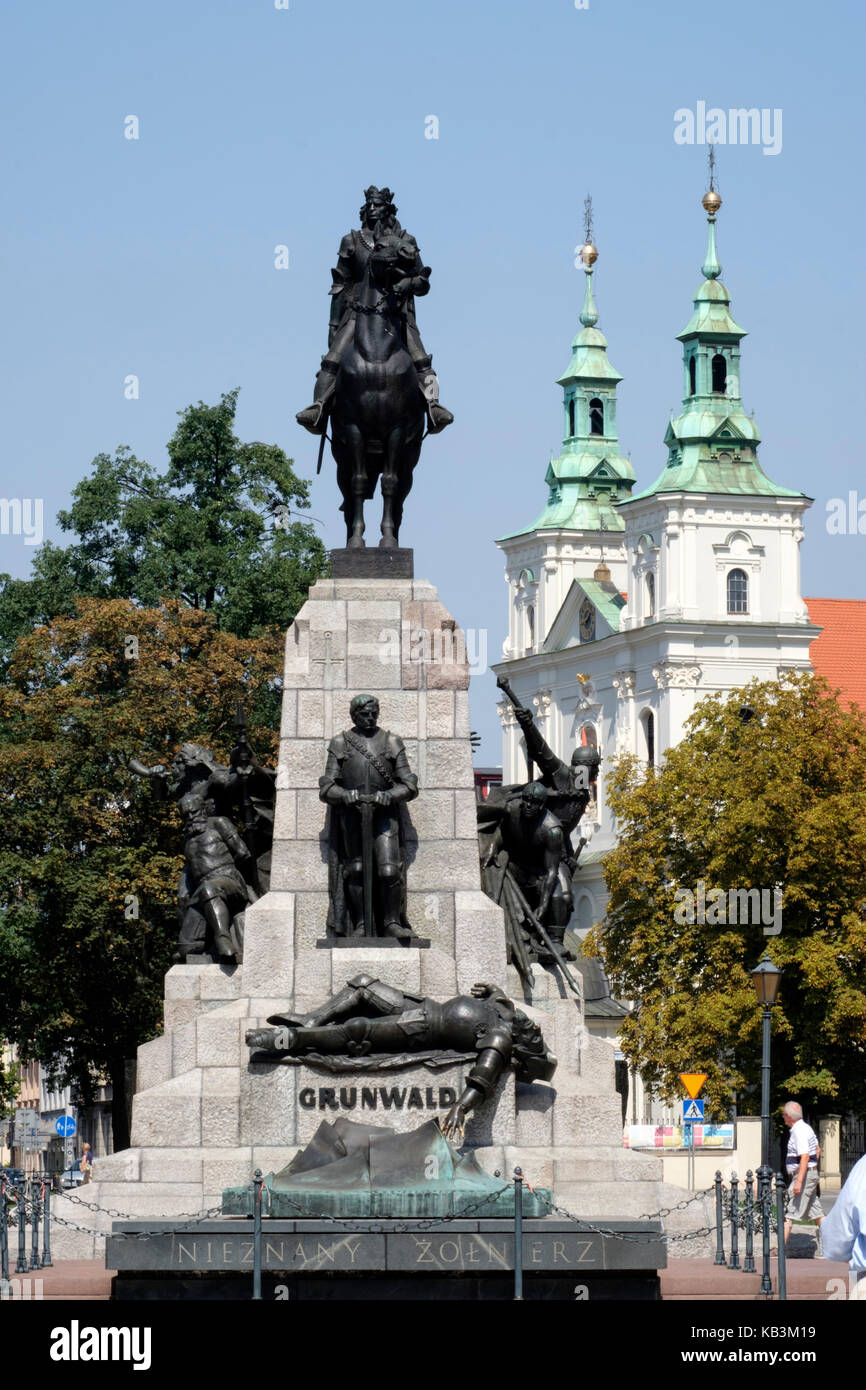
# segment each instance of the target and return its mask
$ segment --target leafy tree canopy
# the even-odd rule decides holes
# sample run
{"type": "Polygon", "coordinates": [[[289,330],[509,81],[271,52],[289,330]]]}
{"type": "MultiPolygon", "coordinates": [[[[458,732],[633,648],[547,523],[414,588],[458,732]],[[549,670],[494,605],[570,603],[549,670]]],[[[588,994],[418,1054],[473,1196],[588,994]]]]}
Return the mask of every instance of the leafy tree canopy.
{"type": "Polygon", "coordinates": [[[31,578],[17,580],[0,574],[0,663],[8,662],[15,639],[57,615],[74,613],[76,597],[123,598],[153,608],[165,597],[175,597],[191,607],[212,613],[219,628],[240,636],[255,636],[270,627],[285,629],[305,599],[308,586],[326,569],[327,553],[309,522],[291,516],[309,507],[309,485],[294,474],[290,461],[278,446],[240,442],[233,432],[238,390],[232,390],[214,407],[201,402],[179,413],[180,423],[168,445],[169,467],[161,474],[123,447],[94,459],[91,473],[74,488],[72,506],[58,514],[59,525],[77,539],[65,548],[47,541],[35,552],[31,578]]]}
{"type": "Polygon", "coordinates": [[[219,629],[212,615],[171,601],[159,608],[142,608],[127,600],[79,599],[74,616],[62,617],[18,640],[0,698],[0,1032],[16,1041],[23,1056],[55,1061],[61,1081],[74,1081],[88,1104],[97,1076],[109,1076],[115,1091],[115,1147],[127,1144],[124,1104],[124,1062],[161,1026],[163,981],[177,932],[175,901],[182,860],[180,818],[172,801],[159,802],[148,783],[130,773],[125,760],[136,755],[149,763],[168,760],[183,740],[202,742],[224,761],[234,741],[233,716],[236,701],[246,702],[252,744],[265,761],[275,756],[282,634],[272,630],[250,640],[219,629]]]}
{"type": "Polygon", "coordinates": [[[609,899],[606,921],[591,932],[586,949],[602,958],[615,995],[636,1002],[622,1029],[622,1047],[629,1061],[666,1100],[682,1094],[676,1073],[696,1069],[709,1073],[704,1093],[718,1116],[736,1099],[741,1113],[760,1113],[761,1012],[748,974],[766,950],[784,973],[772,1017],[774,1104],[792,1098],[824,1110],[864,1110],[866,1102],[866,726],[859,712],[843,708],[823,681],[806,673],[782,685],[756,682],[724,698],[713,696],[697,706],[684,737],[655,772],[632,758],[619,760],[607,790],[618,825],[618,844],[604,862],[609,899]],[[741,896],[732,915],[730,890],[764,890],[763,922],[741,896]],[[781,931],[773,935],[773,896],[781,890],[781,931]],[[703,913],[698,895],[703,882],[706,895],[703,913]],[[686,890],[695,896],[690,915],[686,890]]]}

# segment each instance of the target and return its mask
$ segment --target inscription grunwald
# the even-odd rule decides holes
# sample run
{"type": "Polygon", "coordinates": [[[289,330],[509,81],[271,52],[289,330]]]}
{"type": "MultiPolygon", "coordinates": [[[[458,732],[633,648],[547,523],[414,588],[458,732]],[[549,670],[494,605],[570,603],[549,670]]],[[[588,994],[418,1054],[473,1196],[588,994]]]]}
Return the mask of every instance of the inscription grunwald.
{"type": "MultiPolygon", "coordinates": [[[[513,1237],[509,1234],[475,1232],[371,1234],[356,1231],[341,1236],[296,1234],[262,1237],[262,1268],[270,1270],[427,1269],[513,1270],[513,1237]]],[[[230,1269],[253,1268],[253,1239],[236,1235],[226,1237],[181,1235],[171,1238],[171,1267],[177,1269],[230,1269]]],[[[598,1235],[526,1233],[522,1244],[525,1268],[550,1268],[603,1267],[603,1245],[598,1235]]]]}
{"type": "Polygon", "coordinates": [[[298,1096],[298,1105],[305,1110],[351,1110],[357,1108],[362,1110],[393,1109],[448,1110],[456,1103],[457,1094],[454,1088],[446,1086],[433,1087],[365,1086],[352,1086],[334,1087],[322,1086],[317,1088],[307,1087],[300,1090],[298,1096]]]}

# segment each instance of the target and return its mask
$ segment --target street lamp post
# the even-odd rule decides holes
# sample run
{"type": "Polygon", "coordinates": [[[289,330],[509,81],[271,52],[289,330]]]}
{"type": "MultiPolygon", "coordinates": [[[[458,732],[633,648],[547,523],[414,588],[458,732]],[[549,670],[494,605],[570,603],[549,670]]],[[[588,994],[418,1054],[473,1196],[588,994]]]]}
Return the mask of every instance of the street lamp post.
{"type": "MultiPolygon", "coordinates": [[[[770,1092],[771,1014],[778,992],[782,971],[774,965],[766,952],[759,964],[750,974],[762,1012],[761,1157],[761,1166],[758,1171],[759,1199],[762,1215],[762,1272],[761,1293],[773,1293],[769,1270],[770,1260],[770,1210],[773,1174],[770,1162],[770,1092]]],[[[779,1230],[779,1243],[783,1241],[783,1232],[779,1230]]]]}

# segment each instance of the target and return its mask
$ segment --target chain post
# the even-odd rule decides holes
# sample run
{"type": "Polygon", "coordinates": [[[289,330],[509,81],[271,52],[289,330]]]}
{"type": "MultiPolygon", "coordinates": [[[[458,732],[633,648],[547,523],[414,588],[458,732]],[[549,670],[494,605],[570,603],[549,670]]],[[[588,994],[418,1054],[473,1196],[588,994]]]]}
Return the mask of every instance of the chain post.
{"type": "Polygon", "coordinates": [[[745,1241],[745,1254],[743,1266],[743,1272],[756,1272],[753,1249],[754,1239],[753,1221],[754,1213],[754,1176],[752,1170],[748,1170],[746,1176],[745,1207],[746,1234],[745,1241]]]}
{"type": "Polygon", "coordinates": [[[253,1286],[252,1301],[262,1301],[261,1280],[262,1200],[263,1177],[261,1170],[257,1168],[254,1173],[253,1184],[254,1249],[253,1274],[253,1286]]]}
{"type": "Polygon", "coordinates": [[[785,1213],[785,1201],[786,1197],[784,1177],[778,1172],[775,1177],[776,1199],[777,1233],[778,1287],[778,1300],[787,1302],[786,1261],[786,1257],[784,1233],[785,1213]]]}
{"type": "Polygon", "coordinates": [[[771,1185],[772,1181],[772,1171],[768,1165],[762,1164],[758,1171],[759,1185],[759,1201],[761,1209],[762,1237],[762,1275],[760,1293],[772,1295],[773,1290],[770,1274],[770,1210],[772,1199],[771,1185]]]}
{"type": "Polygon", "coordinates": [[[41,1213],[41,1206],[39,1194],[40,1186],[40,1179],[33,1178],[30,1184],[31,1251],[30,1260],[31,1271],[41,1268],[39,1253],[39,1220],[41,1213]]]}
{"type": "Polygon", "coordinates": [[[26,1217],[24,1193],[24,1183],[20,1189],[16,1187],[16,1209],[18,1224],[18,1254],[15,1274],[28,1273],[28,1268],[26,1249],[26,1217]]]}
{"type": "Polygon", "coordinates": [[[731,1197],[730,1201],[731,1229],[730,1256],[729,1267],[733,1269],[740,1269],[738,1243],[739,1234],[738,1221],[739,1217],[738,1198],[738,1178],[736,1172],[731,1173],[731,1197]]]}
{"type": "Polygon", "coordinates": [[[523,1301],[523,1176],[521,1167],[515,1167],[514,1172],[514,1301],[523,1301]]]}
{"type": "Polygon", "coordinates": [[[717,1169],[714,1180],[716,1224],[716,1249],[714,1265],[726,1265],[726,1259],[724,1251],[723,1214],[722,1177],[721,1171],[717,1169]]]}
{"type": "Polygon", "coordinates": [[[50,1234],[51,1212],[50,1213],[51,1184],[50,1180],[44,1184],[43,1221],[43,1244],[41,1265],[43,1268],[52,1267],[53,1262],[51,1257],[50,1234]]]}
{"type": "Polygon", "coordinates": [[[0,1276],[4,1283],[4,1288],[8,1286],[9,1274],[8,1226],[6,1192],[6,1183],[5,1178],[0,1178],[0,1276]]]}

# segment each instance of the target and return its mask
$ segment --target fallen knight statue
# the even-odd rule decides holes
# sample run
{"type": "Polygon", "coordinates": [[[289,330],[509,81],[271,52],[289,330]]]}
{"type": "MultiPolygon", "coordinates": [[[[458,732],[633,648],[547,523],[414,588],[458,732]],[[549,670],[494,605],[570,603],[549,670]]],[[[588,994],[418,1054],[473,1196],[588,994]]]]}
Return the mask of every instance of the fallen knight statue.
{"type": "Polygon", "coordinates": [[[278,1013],[267,1020],[277,1027],[246,1032],[247,1045],[258,1053],[255,1060],[284,1057],[341,1056],[351,1072],[353,1060],[378,1054],[406,1054],[406,1065],[424,1060],[417,1054],[476,1053],[476,1059],[467,1076],[465,1090],[440,1124],[447,1139],[462,1139],[468,1113],[489,1098],[509,1065],[521,1082],[552,1079],[558,1061],[547,1049],[539,1026],[519,1010],[500,988],[492,984],[475,984],[470,996],[458,996],[442,1002],[402,992],[366,974],[359,974],[323,1006],[305,1017],[278,1013]]]}

